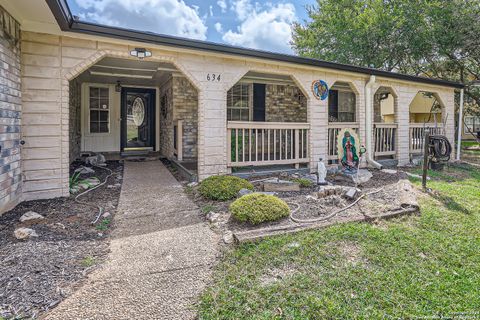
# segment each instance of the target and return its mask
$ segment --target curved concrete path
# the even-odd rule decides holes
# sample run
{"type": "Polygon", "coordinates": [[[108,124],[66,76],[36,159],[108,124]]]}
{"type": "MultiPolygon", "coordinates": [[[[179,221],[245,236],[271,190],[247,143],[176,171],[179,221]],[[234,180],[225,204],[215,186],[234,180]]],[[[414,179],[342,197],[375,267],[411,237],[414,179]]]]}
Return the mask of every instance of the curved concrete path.
{"type": "Polygon", "coordinates": [[[125,162],[124,178],[111,245],[111,252],[104,266],[90,275],[86,283],[47,315],[45,319],[183,319],[194,319],[196,315],[194,303],[210,278],[212,269],[216,259],[218,238],[199,217],[200,213],[198,207],[186,197],[181,186],[160,161],[149,162],[125,162]]]}

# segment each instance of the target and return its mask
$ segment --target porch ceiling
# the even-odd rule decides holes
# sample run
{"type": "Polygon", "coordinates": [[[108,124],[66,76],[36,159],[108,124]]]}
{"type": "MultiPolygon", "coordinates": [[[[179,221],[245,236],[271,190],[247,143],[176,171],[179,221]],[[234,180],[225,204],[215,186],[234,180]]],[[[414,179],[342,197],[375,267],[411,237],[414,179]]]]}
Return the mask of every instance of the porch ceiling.
{"type": "Polygon", "coordinates": [[[164,82],[173,74],[180,74],[180,73],[173,64],[161,62],[139,60],[135,60],[106,57],[91,67],[79,76],[80,80],[85,82],[104,83],[115,83],[119,81],[123,84],[151,86],[155,86],[164,82]]]}

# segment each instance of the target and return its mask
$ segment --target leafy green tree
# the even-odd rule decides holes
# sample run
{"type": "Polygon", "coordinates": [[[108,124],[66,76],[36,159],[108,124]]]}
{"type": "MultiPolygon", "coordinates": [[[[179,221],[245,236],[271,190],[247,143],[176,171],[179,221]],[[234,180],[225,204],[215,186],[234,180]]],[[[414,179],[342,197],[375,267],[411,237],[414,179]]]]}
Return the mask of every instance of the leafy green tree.
{"type": "MultiPolygon", "coordinates": [[[[467,84],[474,80],[480,79],[480,0],[317,0],[317,4],[307,7],[309,18],[304,24],[297,23],[293,27],[293,48],[299,55],[319,59],[416,75],[426,76],[461,82],[467,84]]],[[[471,107],[468,112],[480,112],[474,106],[480,105],[480,89],[467,85],[465,93],[471,107]]]]}

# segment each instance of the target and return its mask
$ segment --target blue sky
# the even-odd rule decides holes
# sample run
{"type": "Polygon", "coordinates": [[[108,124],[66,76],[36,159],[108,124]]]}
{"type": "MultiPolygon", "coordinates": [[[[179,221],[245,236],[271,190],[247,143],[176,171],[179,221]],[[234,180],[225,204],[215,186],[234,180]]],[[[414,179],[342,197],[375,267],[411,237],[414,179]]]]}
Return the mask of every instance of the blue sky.
{"type": "Polygon", "coordinates": [[[316,0],[275,0],[257,2],[253,0],[68,0],[72,13],[79,16],[81,20],[157,33],[228,44],[232,45],[283,53],[292,54],[289,43],[291,39],[291,31],[290,26],[293,21],[303,22],[307,17],[305,5],[314,4],[316,0]]]}

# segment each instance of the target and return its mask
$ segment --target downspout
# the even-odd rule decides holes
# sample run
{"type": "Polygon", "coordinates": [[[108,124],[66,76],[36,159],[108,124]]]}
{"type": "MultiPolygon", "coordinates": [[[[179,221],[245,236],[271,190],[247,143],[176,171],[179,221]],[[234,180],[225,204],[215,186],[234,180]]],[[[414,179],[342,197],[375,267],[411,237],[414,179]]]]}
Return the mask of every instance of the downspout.
{"type": "Polygon", "coordinates": [[[367,152],[366,155],[367,159],[367,163],[371,165],[377,169],[382,169],[382,165],[373,159],[373,155],[374,153],[372,140],[373,132],[373,119],[372,88],[375,83],[376,79],[375,75],[371,75],[369,80],[365,86],[365,102],[366,130],[366,148],[367,152]]]}

